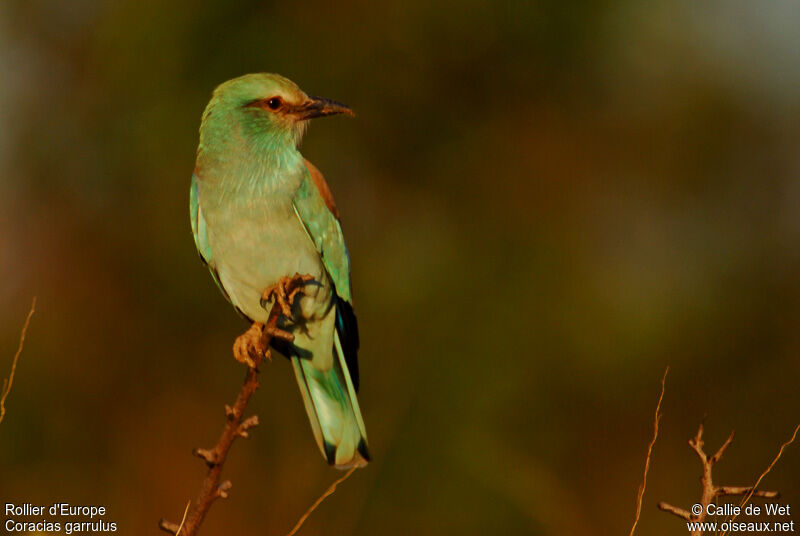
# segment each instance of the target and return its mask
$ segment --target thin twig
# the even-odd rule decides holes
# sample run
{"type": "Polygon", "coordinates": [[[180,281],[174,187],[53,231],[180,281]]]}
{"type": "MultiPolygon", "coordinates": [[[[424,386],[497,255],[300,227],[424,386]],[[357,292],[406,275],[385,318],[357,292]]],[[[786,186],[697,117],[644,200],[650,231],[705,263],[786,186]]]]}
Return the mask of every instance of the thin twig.
{"type": "Polygon", "coordinates": [[[294,527],[286,536],[294,536],[314,510],[329,496],[334,493],[336,487],[352,475],[358,467],[358,465],[354,465],[347,473],[335,481],[311,506],[301,517],[294,527]]]}
{"type": "MultiPolygon", "coordinates": [[[[758,486],[762,480],[772,469],[777,462],[781,457],[786,447],[794,442],[800,429],[800,423],[795,428],[791,438],[782,444],[777,454],[769,465],[761,474],[754,485],[750,489],[748,494],[744,497],[739,506],[743,508],[754,494],[758,494],[757,490],[758,486]]],[[[739,516],[734,514],[729,521],[732,522],[739,516]]],[[[724,536],[727,531],[723,531],[720,536],[724,536]]]]}
{"type": "Polygon", "coordinates": [[[186,505],[182,520],[175,534],[175,536],[179,536],[182,529],[186,520],[190,505],[191,505],[191,501],[187,501],[187,505],[186,505]]]}
{"type": "Polygon", "coordinates": [[[642,503],[647,481],[652,451],[658,436],[659,424],[661,416],[659,412],[665,389],[665,382],[669,369],[668,365],[664,372],[661,382],[661,390],[655,411],[653,425],[653,436],[648,446],[642,482],[637,493],[636,512],[634,521],[629,536],[633,536],[640,517],[642,503]]]}
{"type": "Polygon", "coordinates": [[[733,486],[720,486],[717,488],[718,496],[741,496],[753,491],[752,495],[756,497],[765,498],[777,498],[781,495],[776,491],[758,490],[752,491],[755,489],[751,487],[733,486]]]}
{"type": "Polygon", "coordinates": [[[708,460],[711,465],[716,464],[721,458],[734,439],[735,431],[732,431],[731,433],[723,444],[713,456],[708,460]]]}
{"type": "Polygon", "coordinates": [[[691,516],[690,512],[674,506],[668,503],[662,501],[658,503],[658,508],[663,511],[673,514],[687,521],[691,521],[691,516]]]}
{"type": "Polygon", "coordinates": [[[29,311],[21,331],[18,347],[12,362],[11,372],[8,378],[3,380],[2,390],[0,390],[0,422],[2,422],[6,412],[5,403],[12,387],[18,361],[19,358],[23,349],[27,331],[33,313],[34,315],[37,298],[34,297],[29,311]]]}

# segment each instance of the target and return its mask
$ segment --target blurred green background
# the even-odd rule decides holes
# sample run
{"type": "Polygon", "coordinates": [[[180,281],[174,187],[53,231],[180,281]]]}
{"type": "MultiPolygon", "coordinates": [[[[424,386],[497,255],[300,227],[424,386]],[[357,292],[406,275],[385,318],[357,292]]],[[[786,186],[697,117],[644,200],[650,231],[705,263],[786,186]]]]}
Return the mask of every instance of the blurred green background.
{"type": "MultiPolygon", "coordinates": [[[[200,116],[215,84],[250,71],[280,72],[312,93],[347,102],[358,116],[315,121],[301,150],[324,172],[335,193],[352,257],[355,304],[361,327],[362,404],[374,459],[314,512],[301,534],[628,534],[662,372],[672,365],[638,535],[686,534],[680,520],[655,509],[659,499],[687,508],[699,498],[699,464],[685,442],[705,417],[710,451],[734,428],[738,437],[717,469],[718,484],[752,484],[800,419],[800,32],[798,2],[591,1],[285,2],[6,0],[0,6],[0,377],[6,375],[32,295],[40,299],[0,431],[0,501],[106,505],[121,534],[156,534],[160,516],[179,521],[187,500],[195,498],[204,470],[190,449],[214,444],[244,373],[229,352],[234,338],[246,327],[220,295],[195,253],[188,218],[188,192],[200,116]]],[[[233,481],[231,499],[213,506],[202,534],[283,534],[337,475],[317,452],[290,367],[281,359],[266,368],[251,408],[262,420],[250,439],[236,443],[223,475],[233,481]]],[[[800,510],[800,445],[793,445],[762,484],[783,492],[782,502],[800,510]]]]}

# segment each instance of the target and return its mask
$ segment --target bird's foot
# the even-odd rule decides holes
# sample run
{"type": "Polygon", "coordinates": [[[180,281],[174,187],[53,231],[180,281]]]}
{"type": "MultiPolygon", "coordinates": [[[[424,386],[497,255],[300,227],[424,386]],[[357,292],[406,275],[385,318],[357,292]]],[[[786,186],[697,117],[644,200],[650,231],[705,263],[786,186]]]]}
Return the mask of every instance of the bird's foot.
{"type": "Polygon", "coordinates": [[[255,321],[245,333],[236,338],[233,347],[233,352],[235,359],[241,363],[246,364],[249,368],[253,369],[257,368],[257,363],[264,359],[271,359],[270,352],[265,340],[265,326],[255,321]]]}
{"type": "Polygon", "coordinates": [[[292,318],[291,307],[297,294],[302,291],[306,283],[315,279],[309,274],[302,275],[297,273],[293,276],[284,276],[275,284],[264,290],[261,297],[261,304],[263,308],[274,299],[280,308],[282,314],[288,318],[292,318]]]}
{"type": "Polygon", "coordinates": [[[288,342],[293,342],[295,338],[293,334],[289,332],[279,328],[273,325],[268,325],[264,327],[264,332],[274,338],[282,339],[288,342]]]}

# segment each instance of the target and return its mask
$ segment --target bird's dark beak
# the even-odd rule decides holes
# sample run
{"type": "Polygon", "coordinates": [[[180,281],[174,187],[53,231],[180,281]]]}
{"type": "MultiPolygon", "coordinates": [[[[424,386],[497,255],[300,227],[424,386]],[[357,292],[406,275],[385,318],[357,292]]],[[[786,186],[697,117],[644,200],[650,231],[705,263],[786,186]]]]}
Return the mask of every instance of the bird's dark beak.
{"type": "Polygon", "coordinates": [[[292,109],[291,113],[303,120],[325,116],[340,114],[344,114],[354,116],[353,111],[347,106],[339,102],[329,99],[310,96],[308,100],[292,109]]]}

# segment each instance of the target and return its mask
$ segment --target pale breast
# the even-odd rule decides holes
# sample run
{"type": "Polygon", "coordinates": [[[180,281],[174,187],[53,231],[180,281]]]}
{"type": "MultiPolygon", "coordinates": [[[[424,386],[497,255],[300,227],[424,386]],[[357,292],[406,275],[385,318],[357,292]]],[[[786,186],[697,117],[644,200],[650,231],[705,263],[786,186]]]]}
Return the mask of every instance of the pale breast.
{"type": "Polygon", "coordinates": [[[207,208],[203,206],[213,260],[223,286],[234,304],[251,319],[263,322],[267,320],[268,312],[259,304],[263,290],[273,285],[285,276],[291,276],[296,273],[312,275],[318,283],[307,285],[308,298],[303,300],[303,315],[309,318],[321,315],[327,308],[331,297],[330,284],[319,254],[295,212],[289,195],[264,197],[231,197],[227,203],[209,203],[207,208]]]}

